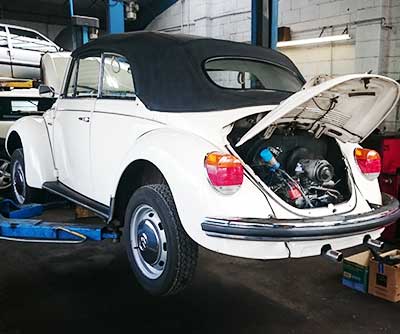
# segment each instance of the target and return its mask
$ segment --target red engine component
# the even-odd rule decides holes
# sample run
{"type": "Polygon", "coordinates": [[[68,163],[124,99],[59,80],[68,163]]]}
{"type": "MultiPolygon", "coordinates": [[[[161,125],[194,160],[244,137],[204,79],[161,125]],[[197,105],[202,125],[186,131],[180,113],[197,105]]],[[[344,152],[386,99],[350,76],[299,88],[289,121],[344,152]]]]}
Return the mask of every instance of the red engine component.
{"type": "Polygon", "coordinates": [[[288,191],[288,195],[290,199],[294,201],[295,200],[301,197],[302,195],[298,188],[294,186],[292,186],[288,191]]]}

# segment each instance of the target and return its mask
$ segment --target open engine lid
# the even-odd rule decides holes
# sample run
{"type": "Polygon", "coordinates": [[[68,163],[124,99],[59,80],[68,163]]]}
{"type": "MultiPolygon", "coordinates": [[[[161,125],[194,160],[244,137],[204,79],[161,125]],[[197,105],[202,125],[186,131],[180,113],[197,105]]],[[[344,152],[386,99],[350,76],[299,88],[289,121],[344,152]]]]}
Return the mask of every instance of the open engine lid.
{"type": "Polygon", "coordinates": [[[286,99],[269,113],[248,131],[235,146],[240,146],[269,127],[279,126],[281,124],[294,124],[313,133],[317,138],[324,134],[334,137],[344,142],[358,143],[367,137],[388,115],[395,107],[399,99],[400,85],[395,81],[384,76],[369,74],[352,74],[331,79],[321,83],[317,80],[307,83],[302,90],[286,99]]]}

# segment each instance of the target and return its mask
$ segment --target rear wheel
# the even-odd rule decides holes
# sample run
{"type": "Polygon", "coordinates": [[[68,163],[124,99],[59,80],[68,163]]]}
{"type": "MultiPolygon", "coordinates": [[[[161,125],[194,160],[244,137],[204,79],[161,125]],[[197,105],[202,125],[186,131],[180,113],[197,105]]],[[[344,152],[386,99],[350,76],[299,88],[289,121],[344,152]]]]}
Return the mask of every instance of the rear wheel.
{"type": "Polygon", "coordinates": [[[125,216],[124,232],[126,248],[133,272],[141,286],[150,293],[154,295],[173,295],[185,288],[191,281],[194,275],[197,261],[198,246],[185,232],[179,220],[170,190],[166,184],[142,186],[132,196],[128,204],[125,216]]]}
{"type": "Polygon", "coordinates": [[[18,149],[13,152],[11,159],[11,186],[12,196],[16,203],[20,205],[31,203],[36,203],[42,201],[42,190],[30,187],[26,181],[26,177],[24,160],[23,149],[18,149]]]}

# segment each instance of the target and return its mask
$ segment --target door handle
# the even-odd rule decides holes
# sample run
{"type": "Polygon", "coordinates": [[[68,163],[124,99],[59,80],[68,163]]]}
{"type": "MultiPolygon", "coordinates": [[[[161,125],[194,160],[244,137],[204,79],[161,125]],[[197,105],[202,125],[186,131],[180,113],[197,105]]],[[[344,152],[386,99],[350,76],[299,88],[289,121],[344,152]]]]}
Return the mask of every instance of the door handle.
{"type": "Polygon", "coordinates": [[[90,117],[78,117],[79,120],[85,122],[89,122],[90,121],[90,117]]]}

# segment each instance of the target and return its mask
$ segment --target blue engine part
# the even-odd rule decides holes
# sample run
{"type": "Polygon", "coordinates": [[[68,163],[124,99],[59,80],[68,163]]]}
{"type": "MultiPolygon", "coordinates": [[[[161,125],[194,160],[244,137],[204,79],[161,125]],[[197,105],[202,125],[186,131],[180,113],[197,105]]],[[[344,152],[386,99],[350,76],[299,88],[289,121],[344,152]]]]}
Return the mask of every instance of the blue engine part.
{"type": "Polygon", "coordinates": [[[271,171],[274,172],[280,168],[280,164],[276,159],[272,153],[269,148],[264,148],[260,153],[260,157],[267,163],[270,168],[271,171]]]}

